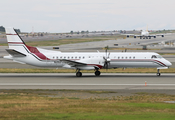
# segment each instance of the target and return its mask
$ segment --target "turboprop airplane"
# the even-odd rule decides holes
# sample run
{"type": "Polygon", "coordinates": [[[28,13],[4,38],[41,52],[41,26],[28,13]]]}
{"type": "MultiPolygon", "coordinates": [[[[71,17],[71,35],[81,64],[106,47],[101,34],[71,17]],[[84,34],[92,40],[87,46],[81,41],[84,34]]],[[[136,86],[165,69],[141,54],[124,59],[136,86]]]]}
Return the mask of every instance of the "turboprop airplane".
{"type": "Polygon", "coordinates": [[[150,32],[147,30],[142,30],[141,34],[140,35],[128,34],[127,37],[133,36],[135,38],[140,37],[140,39],[144,38],[142,39],[149,39],[147,38],[151,39],[151,37],[156,38],[156,36],[160,36],[164,37],[164,34],[150,35],[150,32]]]}
{"type": "Polygon", "coordinates": [[[76,76],[81,78],[82,74],[79,70],[95,70],[95,74],[96,76],[100,76],[100,69],[120,68],[135,67],[133,68],[140,67],[148,67],[157,68],[157,76],[161,75],[159,71],[159,69],[168,69],[172,64],[167,60],[162,57],[158,54],[153,52],[139,52],[141,53],[135,52],[110,52],[112,53],[105,51],[107,52],[86,52],[82,53],[74,52],[69,52],[65,53],[58,51],[47,50],[36,47],[32,47],[25,44],[25,43],[16,31],[12,28],[6,28],[6,34],[9,47],[9,48],[5,50],[10,54],[8,56],[4,56],[4,58],[13,60],[14,62],[18,62],[23,64],[27,64],[40,67],[51,67],[55,68],[62,67],[70,69],[76,69],[76,76]]]}

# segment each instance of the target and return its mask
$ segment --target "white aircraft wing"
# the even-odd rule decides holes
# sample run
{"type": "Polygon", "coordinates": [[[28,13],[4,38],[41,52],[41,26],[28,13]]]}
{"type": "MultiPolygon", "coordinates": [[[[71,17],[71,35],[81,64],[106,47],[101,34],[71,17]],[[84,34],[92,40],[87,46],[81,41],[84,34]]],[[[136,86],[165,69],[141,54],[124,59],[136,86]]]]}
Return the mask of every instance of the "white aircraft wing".
{"type": "Polygon", "coordinates": [[[156,34],[156,36],[164,36],[166,34],[156,34]]]}
{"type": "Polygon", "coordinates": [[[134,36],[134,34],[122,34],[120,35],[130,36],[134,36]]]}
{"type": "Polygon", "coordinates": [[[128,37],[132,37],[130,36],[135,37],[142,37],[142,35],[129,34],[121,34],[127,36],[128,37]]]}
{"type": "Polygon", "coordinates": [[[142,35],[132,35],[138,37],[142,37],[142,35]]]}
{"type": "Polygon", "coordinates": [[[63,59],[59,61],[61,61],[62,62],[71,66],[71,67],[78,66],[83,66],[88,64],[84,63],[71,60],[63,59]]]}

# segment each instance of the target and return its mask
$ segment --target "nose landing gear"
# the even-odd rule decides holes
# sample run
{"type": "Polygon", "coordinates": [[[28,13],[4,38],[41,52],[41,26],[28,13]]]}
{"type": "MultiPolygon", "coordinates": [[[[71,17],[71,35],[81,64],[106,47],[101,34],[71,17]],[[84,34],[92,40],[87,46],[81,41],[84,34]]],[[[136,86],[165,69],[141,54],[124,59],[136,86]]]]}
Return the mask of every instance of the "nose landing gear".
{"type": "Polygon", "coordinates": [[[160,76],[161,74],[159,71],[159,69],[157,69],[157,76],[160,76]]]}

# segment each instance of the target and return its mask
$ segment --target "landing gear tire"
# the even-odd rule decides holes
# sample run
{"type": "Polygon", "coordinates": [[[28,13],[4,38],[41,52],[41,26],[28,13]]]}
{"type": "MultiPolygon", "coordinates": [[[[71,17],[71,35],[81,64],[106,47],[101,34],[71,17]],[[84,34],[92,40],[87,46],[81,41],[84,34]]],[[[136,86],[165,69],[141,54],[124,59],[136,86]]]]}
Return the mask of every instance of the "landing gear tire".
{"type": "Polygon", "coordinates": [[[78,77],[82,77],[82,73],[81,72],[77,72],[76,75],[78,77]]]}
{"type": "Polygon", "coordinates": [[[157,71],[157,76],[160,76],[162,74],[159,72],[159,68],[157,71]]]}
{"type": "Polygon", "coordinates": [[[101,72],[99,71],[95,71],[95,75],[98,76],[100,76],[101,72]]]}
{"type": "Polygon", "coordinates": [[[157,76],[160,76],[161,74],[162,73],[157,73],[157,76]]]}

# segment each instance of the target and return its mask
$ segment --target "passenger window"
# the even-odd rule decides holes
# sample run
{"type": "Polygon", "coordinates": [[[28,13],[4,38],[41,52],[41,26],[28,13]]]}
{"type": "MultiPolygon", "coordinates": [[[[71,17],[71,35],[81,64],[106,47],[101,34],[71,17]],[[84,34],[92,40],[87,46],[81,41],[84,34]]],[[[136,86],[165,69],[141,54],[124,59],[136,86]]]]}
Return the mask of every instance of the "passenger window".
{"type": "Polygon", "coordinates": [[[72,58],[73,60],[73,55],[72,58]]]}
{"type": "Polygon", "coordinates": [[[135,57],[132,58],[135,59],[135,57]]]}

